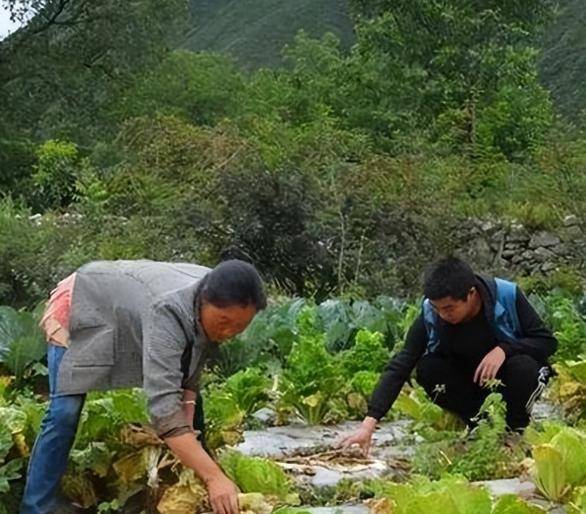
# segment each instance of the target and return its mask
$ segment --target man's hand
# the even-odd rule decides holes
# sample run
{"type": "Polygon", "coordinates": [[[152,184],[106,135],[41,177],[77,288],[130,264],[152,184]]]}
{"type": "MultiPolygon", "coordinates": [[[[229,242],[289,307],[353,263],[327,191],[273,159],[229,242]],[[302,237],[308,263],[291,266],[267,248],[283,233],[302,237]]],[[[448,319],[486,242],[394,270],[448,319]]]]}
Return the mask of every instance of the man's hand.
{"type": "Polygon", "coordinates": [[[498,346],[497,346],[485,356],[476,369],[473,380],[476,384],[482,385],[495,378],[506,357],[504,350],[498,346]]]}
{"type": "Polygon", "coordinates": [[[207,481],[206,484],[212,509],[215,514],[239,514],[238,497],[238,490],[235,484],[224,475],[220,473],[207,481]]]}
{"type": "Polygon", "coordinates": [[[365,455],[367,457],[371,446],[372,438],[376,425],[377,421],[375,418],[370,417],[366,417],[357,431],[343,438],[337,446],[346,449],[355,444],[359,445],[365,455]]]}
{"type": "Polygon", "coordinates": [[[206,452],[196,438],[195,433],[189,432],[165,438],[165,442],[174,455],[187,467],[193,469],[195,473],[204,483],[208,492],[211,506],[215,514],[239,514],[237,497],[238,491],[235,485],[227,478],[219,467],[206,452]]]}

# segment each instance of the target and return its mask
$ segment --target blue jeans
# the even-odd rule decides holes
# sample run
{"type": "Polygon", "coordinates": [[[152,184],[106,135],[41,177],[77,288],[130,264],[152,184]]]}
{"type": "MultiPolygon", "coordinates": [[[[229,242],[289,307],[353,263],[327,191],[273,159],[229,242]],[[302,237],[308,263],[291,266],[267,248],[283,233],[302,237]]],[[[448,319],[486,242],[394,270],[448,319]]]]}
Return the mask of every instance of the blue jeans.
{"type": "Polygon", "coordinates": [[[61,478],[66,471],[69,454],[75,437],[81,412],[85,398],[85,394],[75,395],[56,395],[59,365],[67,349],[53,344],[48,344],[48,362],[50,401],[48,409],[43,419],[40,431],[32,450],[27,472],[27,478],[20,511],[21,514],[49,514],[52,510],[57,498],[57,493],[61,478]]]}

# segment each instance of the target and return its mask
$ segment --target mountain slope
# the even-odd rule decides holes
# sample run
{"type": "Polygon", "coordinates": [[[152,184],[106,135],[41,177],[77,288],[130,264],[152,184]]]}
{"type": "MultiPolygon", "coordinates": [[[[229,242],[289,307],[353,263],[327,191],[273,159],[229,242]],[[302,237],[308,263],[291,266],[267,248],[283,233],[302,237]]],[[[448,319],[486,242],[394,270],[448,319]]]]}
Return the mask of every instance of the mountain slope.
{"type": "Polygon", "coordinates": [[[292,41],[297,32],[302,29],[314,37],[320,37],[327,32],[332,32],[340,38],[345,46],[349,46],[353,38],[352,22],[348,14],[347,0],[191,0],[191,10],[194,26],[188,33],[183,47],[193,50],[208,50],[231,54],[243,65],[250,68],[279,66],[283,47],[292,41]]]}
{"type": "MultiPolygon", "coordinates": [[[[301,29],[318,38],[329,31],[340,37],[344,46],[349,47],[353,40],[352,22],[348,13],[348,0],[191,0],[193,27],[188,33],[183,46],[192,50],[208,50],[232,54],[245,68],[274,67],[281,63],[281,53],[284,46],[292,41],[296,33],[301,29]]],[[[576,117],[582,109],[586,108],[586,18],[586,0],[561,0],[559,14],[547,29],[544,37],[540,65],[541,80],[550,91],[559,111],[570,117],[576,117]]]]}
{"type": "Polygon", "coordinates": [[[543,84],[551,91],[555,104],[561,113],[571,118],[576,118],[582,110],[586,108],[586,2],[582,0],[565,0],[562,5],[559,15],[546,31],[543,46],[543,52],[540,64],[540,73],[543,84]]]}

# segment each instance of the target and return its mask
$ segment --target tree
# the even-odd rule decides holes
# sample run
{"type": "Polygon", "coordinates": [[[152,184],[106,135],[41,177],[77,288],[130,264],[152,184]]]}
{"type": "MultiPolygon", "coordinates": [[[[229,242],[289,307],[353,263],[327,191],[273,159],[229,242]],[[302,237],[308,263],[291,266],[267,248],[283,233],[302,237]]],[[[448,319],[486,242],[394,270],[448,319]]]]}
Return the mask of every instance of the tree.
{"type": "Polygon", "coordinates": [[[143,0],[132,2],[77,0],[2,0],[15,19],[28,20],[24,27],[0,43],[0,95],[3,99],[0,115],[4,125],[12,135],[29,136],[35,138],[59,137],[87,144],[112,129],[117,121],[108,118],[106,108],[110,97],[128,84],[131,75],[158,62],[181,34],[187,6],[186,0],[143,0]]]}
{"type": "MultiPolygon", "coordinates": [[[[403,87],[407,79],[415,98],[418,126],[433,128],[440,117],[457,124],[464,144],[475,147],[479,115],[494,102],[503,102],[503,89],[520,88],[546,111],[549,103],[536,79],[536,54],[532,48],[540,29],[552,13],[552,4],[547,0],[532,0],[525,2],[509,2],[505,0],[486,0],[471,2],[467,0],[353,0],[352,5],[356,16],[359,21],[357,50],[367,58],[380,62],[382,69],[397,72],[403,87]],[[407,75],[404,70],[413,70],[407,75]]],[[[499,147],[506,156],[512,157],[511,150],[505,147],[499,147]]],[[[516,120],[523,124],[532,122],[531,115],[528,120],[516,120]]],[[[444,132],[447,125],[440,123],[439,128],[444,132]]],[[[539,138],[543,133],[536,133],[534,138],[539,138]]]]}

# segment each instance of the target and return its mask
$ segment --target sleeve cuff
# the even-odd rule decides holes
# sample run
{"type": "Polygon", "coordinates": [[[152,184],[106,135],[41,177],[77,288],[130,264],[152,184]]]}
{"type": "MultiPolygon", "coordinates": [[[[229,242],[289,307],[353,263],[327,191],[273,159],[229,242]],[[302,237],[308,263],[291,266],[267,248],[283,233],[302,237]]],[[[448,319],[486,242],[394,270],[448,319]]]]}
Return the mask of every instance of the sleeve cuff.
{"type": "Polygon", "coordinates": [[[379,413],[381,412],[370,410],[372,409],[368,409],[366,415],[367,417],[371,417],[377,419],[375,420],[380,421],[384,416],[384,414],[379,413]]]}
{"type": "Polygon", "coordinates": [[[504,342],[500,342],[497,346],[501,348],[504,352],[507,359],[508,358],[514,354],[515,350],[511,344],[509,343],[504,342]]]}
{"type": "Polygon", "coordinates": [[[196,435],[198,434],[193,430],[187,427],[179,427],[177,428],[171,429],[171,430],[163,434],[159,435],[160,438],[164,440],[165,439],[174,437],[190,433],[196,435]]]}
{"type": "Polygon", "coordinates": [[[162,438],[167,436],[172,432],[185,429],[186,432],[193,432],[192,428],[187,421],[182,409],[168,416],[162,417],[152,417],[152,424],[158,436],[162,438]]]}

